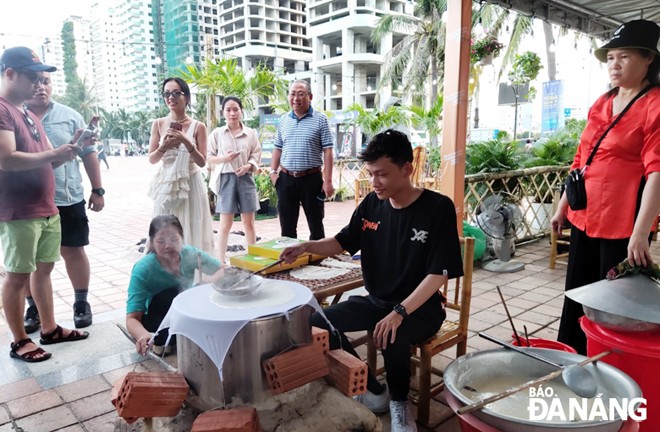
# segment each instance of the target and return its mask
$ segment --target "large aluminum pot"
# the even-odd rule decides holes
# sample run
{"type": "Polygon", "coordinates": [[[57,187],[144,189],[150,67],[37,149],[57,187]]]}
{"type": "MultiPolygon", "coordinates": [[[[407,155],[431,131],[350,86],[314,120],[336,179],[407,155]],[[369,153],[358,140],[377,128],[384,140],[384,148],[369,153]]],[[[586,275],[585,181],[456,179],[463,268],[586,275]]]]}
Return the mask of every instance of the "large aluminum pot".
{"type": "Polygon", "coordinates": [[[660,302],[660,285],[647,276],[639,274],[622,277],[614,280],[602,280],[577,288],[566,291],[565,296],[581,304],[586,316],[592,321],[602,326],[615,331],[634,332],[655,332],[660,331],[660,313],[658,313],[657,306],[660,302]]]}
{"type": "Polygon", "coordinates": [[[660,332],[660,324],[639,320],[603,311],[583,305],[583,309],[586,316],[593,322],[605,328],[616,331],[623,332],[660,332]]]}
{"type": "MultiPolygon", "coordinates": [[[[468,354],[460,357],[448,365],[444,373],[444,380],[447,390],[465,406],[482,397],[479,391],[480,385],[475,383],[517,381],[521,384],[520,377],[524,377],[523,381],[541,377],[556,370],[554,367],[512,351],[504,349],[496,349],[468,354]],[[466,388],[475,394],[471,397],[466,396],[466,388]]],[[[490,406],[472,413],[484,422],[503,431],[510,432],[617,432],[623,425],[621,418],[604,420],[567,422],[556,421],[548,422],[540,420],[529,420],[529,391],[525,390],[517,394],[518,404],[510,412],[490,406]]],[[[603,362],[584,366],[594,375],[602,400],[607,401],[611,398],[632,400],[642,395],[640,388],[630,377],[618,369],[603,362]]],[[[562,351],[534,348],[524,348],[561,364],[573,364],[585,359],[584,356],[562,351]]],[[[561,378],[545,383],[544,387],[558,388],[562,383],[561,378]]],[[[505,390],[514,385],[504,385],[498,392],[505,390]]]]}
{"type": "Polygon", "coordinates": [[[267,400],[271,395],[262,366],[262,362],[296,344],[311,343],[311,328],[309,320],[314,310],[310,305],[302,305],[290,310],[287,317],[283,314],[272,315],[254,320],[245,325],[234,338],[223,364],[223,380],[221,381],[216,367],[209,357],[194,343],[181,335],[177,335],[177,349],[179,372],[184,375],[196,396],[190,402],[203,411],[222,406],[236,397],[245,402],[257,403],[267,400]]]}

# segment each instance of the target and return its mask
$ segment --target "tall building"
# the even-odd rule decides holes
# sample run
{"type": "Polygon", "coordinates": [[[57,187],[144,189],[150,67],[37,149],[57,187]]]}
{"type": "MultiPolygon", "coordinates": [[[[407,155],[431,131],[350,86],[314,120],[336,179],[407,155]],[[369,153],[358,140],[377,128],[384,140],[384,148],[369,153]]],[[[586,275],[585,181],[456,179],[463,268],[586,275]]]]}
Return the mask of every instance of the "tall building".
{"type": "Polygon", "coordinates": [[[309,68],[312,50],[306,35],[306,0],[226,0],[219,5],[220,48],[223,53],[240,58],[240,64],[247,70],[263,63],[276,70],[280,70],[287,74],[298,74],[302,77],[309,68]]]}
{"type": "Polygon", "coordinates": [[[130,112],[150,110],[158,107],[160,102],[159,89],[159,58],[157,59],[155,46],[154,25],[151,0],[98,0],[92,7],[91,17],[92,39],[91,46],[94,65],[94,82],[99,105],[109,111],[115,111],[120,108],[130,112]]]}
{"type": "Polygon", "coordinates": [[[188,64],[200,64],[200,52],[204,42],[200,42],[200,32],[198,10],[198,4],[201,0],[162,0],[162,9],[163,25],[162,30],[164,37],[166,65],[167,69],[170,74],[188,64]]]}
{"type": "MultiPolygon", "coordinates": [[[[309,5],[307,33],[310,38],[314,57],[311,66],[313,75],[312,86],[315,99],[323,98],[324,108],[328,110],[342,110],[354,103],[358,103],[367,108],[376,108],[376,95],[377,87],[385,67],[385,56],[406,34],[396,31],[385,36],[379,44],[374,44],[371,40],[371,31],[380,17],[386,14],[409,14],[407,0],[343,0],[337,1],[311,0],[309,5]]],[[[389,101],[392,94],[391,88],[385,87],[378,92],[381,106],[389,101]]]]}

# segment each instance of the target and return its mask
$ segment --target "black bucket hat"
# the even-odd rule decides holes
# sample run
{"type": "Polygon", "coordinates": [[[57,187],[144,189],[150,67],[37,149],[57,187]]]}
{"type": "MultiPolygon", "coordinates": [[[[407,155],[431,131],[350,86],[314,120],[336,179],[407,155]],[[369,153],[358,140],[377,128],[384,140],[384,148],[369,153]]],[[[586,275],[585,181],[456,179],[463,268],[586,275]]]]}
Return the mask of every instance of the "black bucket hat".
{"type": "Polygon", "coordinates": [[[635,20],[623,24],[616,29],[611,39],[601,47],[595,50],[594,54],[599,61],[603,62],[607,62],[607,53],[608,49],[627,48],[644,49],[652,52],[660,56],[658,44],[660,37],[660,26],[652,21],[644,20],[635,20]]]}
{"type": "Polygon", "coordinates": [[[26,47],[13,47],[5,50],[0,59],[0,65],[3,71],[9,68],[17,70],[26,70],[38,72],[42,71],[47,72],[53,72],[57,70],[56,67],[43,64],[35,52],[26,47]]]}

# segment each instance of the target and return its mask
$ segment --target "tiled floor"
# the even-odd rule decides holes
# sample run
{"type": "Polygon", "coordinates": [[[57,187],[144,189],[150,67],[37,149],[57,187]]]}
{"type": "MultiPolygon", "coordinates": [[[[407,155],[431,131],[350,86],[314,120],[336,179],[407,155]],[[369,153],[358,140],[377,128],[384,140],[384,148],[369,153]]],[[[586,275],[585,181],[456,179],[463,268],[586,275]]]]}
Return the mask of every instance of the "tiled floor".
{"type": "MultiPolygon", "coordinates": [[[[146,196],[146,191],[156,169],[143,158],[113,158],[109,160],[112,169],[103,171],[107,207],[100,213],[90,213],[91,244],[87,249],[92,269],[90,299],[95,314],[88,341],[52,346],[53,358],[46,362],[29,365],[0,354],[0,432],[17,431],[31,432],[66,431],[102,432],[115,430],[116,413],[110,403],[109,390],[115,380],[130,370],[158,370],[157,364],[137,355],[132,345],[113,323],[123,321],[127,286],[132,265],[138,257],[136,243],[145,236],[151,216],[151,202],[146,196]]],[[[547,238],[518,248],[515,258],[526,263],[524,271],[508,274],[493,274],[480,269],[475,270],[468,347],[468,351],[494,348],[493,344],[478,337],[476,332],[483,331],[503,339],[510,339],[511,331],[495,288],[500,285],[518,331],[526,327],[531,336],[555,339],[563,300],[564,266],[554,270],[548,269],[549,244],[547,238]]],[[[62,262],[58,262],[52,275],[57,322],[71,326],[73,294],[62,262]]],[[[327,203],[325,224],[327,235],[332,235],[346,223],[354,206],[352,200],[342,203],[327,203]]],[[[435,400],[432,409],[432,431],[455,432],[459,430],[456,418],[446,405],[435,400]]],[[[279,236],[278,219],[257,221],[257,234],[264,239],[279,236]]],[[[11,335],[0,310],[0,346],[8,347],[11,335]]],[[[453,359],[452,352],[434,358],[434,365],[443,368],[453,359]]],[[[299,237],[306,238],[309,232],[302,219],[299,228],[299,237]]],[[[660,246],[653,244],[654,256],[660,261],[660,246]]],[[[240,223],[235,223],[234,230],[242,229],[240,223]]],[[[383,421],[389,431],[387,416],[383,421]]]]}

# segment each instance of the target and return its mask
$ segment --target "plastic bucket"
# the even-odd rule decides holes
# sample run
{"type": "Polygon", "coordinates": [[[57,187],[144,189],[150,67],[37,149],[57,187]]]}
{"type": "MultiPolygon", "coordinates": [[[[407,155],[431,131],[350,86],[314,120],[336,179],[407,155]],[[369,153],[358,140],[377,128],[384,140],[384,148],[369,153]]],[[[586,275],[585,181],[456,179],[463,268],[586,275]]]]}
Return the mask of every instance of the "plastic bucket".
{"type": "Polygon", "coordinates": [[[519,344],[514,335],[512,335],[512,345],[525,347],[529,346],[533,347],[538,348],[543,348],[556,350],[568,352],[572,353],[577,354],[577,351],[570,346],[560,342],[552,340],[537,338],[529,338],[529,345],[528,345],[526,340],[522,335],[520,338],[521,345],[519,344]]]}
{"type": "Polygon", "coordinates": [[[660,362],[660,335],[651,333],[640,333],[618,332],[604,328],[583,316],[579,321],[587,337],[587,353],[590,357],[608,350],[618,350],[606,356],[601,360],[628,374],[632,379],[638,383],[647,402],[646,406],[647,420],[640,424],[639,432],[657,432],[660,424],[660,374],[658,374],[658,366],[660,362]]]}

